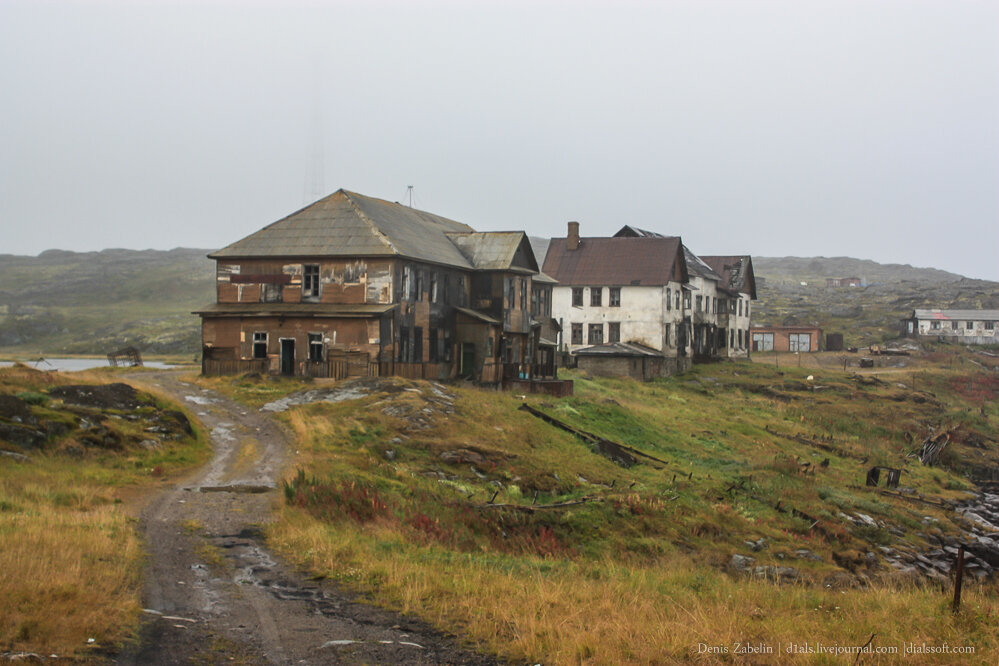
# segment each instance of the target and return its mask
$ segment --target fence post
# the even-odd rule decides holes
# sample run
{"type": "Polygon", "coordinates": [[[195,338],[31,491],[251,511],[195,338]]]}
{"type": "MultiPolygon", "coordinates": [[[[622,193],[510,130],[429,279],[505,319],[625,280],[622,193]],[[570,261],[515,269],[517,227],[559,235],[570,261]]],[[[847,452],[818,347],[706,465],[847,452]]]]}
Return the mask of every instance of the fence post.
{"type": "Polygon", "coordinates": [[[960,545],[958,550],[956,568],[954,596],[952,610],[955,613],[959,612],[961,600],[961,592],[963,580],[964,566],[964,546],[960,545]]]}

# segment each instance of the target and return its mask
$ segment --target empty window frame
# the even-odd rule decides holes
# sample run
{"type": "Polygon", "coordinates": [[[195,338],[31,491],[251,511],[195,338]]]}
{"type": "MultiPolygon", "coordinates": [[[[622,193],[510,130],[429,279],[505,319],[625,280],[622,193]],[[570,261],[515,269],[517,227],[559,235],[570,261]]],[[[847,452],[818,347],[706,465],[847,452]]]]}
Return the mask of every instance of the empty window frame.
{"type": "Polygon", "coordinates": [[[598,324],[588,324],[588,344],[595,345],[603,343],[603,323],[598,324]]]}
{"type": "Polygon", "coordinates": [[[675,308],[676,310],[680,310],[681,300],[681,293],[679,289],[675,292],[675,308]]]}
{"type": "Polygon", "coordinates": [[[967,331],[968,330],[972,330],[974,327],[974,322],[972,321],[967,321],[965,326],[967,331]]]}
{"type": "Polygon", "coordinates": [[[572,307],[583,307],[583,287],[572,287],[572,307]]]}
{"type": "Polygon", "coordinates": [[[428,341],[429,345],[428,352],[428,361],[431,363],[438,363],[440,357],[438,344],[440,339],[438,329],[436,328],[430,328],[428,331],[428,341]]]}
{"type": "Polygon", "coordinates": [[[951,325],[952,330],[958,330],[959,326],[959,322],[957,321],[953,321],[952,320],[951,325]]]}
{"type": "Polygon", "coordinates": [[[609,287],[609,307],[620,307],[621,303],[621,291],[620,287],[609,287]]]}
{"type": "Polygon", "coordinates": [[[323,357],[324,346],[323,343],[323,335],[320,333],[308,333],[308,347],[309,361],[314,362],[323,362],[323,357]]]}
{"type": "Polygon", "coordinates": [[[528,305],[528,282],[526,278],[521,278],[520,283],[520,307],[521,311],[527,311],[528,305]]]}
{"type": "Polygon", "coordinates": [[[666,293],[666,307],[667,311],[672,310],[672,292],[670,288],[667,288],[666,293]]]}
{"type": "Polygon", "coordinates": [[[665,346],[673,346],[673,343],[671,339],[671,327],[668,323],[664,325],[664,336],[665,346]]]}
{"type": "Polygon", "coordinates": [[[691,306],[691,297],[690,293],[684,293],[683,298],[683,306],[685,310],[690,310],[691,306]]]}
{"type": "Polygon", "coordinates": [[[600,307],[602,304],[602,287],[590,287],[590,301],[591,301],[590,305],[593,307],[600,307]]]}
{"type": "Polygon", "coordinates": [[[620,342],[620,322],[608,322],[608,342],[620,342]]]}
{"type": "Polygon", "coordinates": [[[421,268],[416,270],[415,289],[415,295],[413,300],[419,302],[423,301],[424,287],[424,272],[421,268]]]}
{"type": "Polygon", "coordinates": [[[429,299],[431,303],[438,303],[438,274],[436,271],[430,272],[429,299]]]}
{"type": "Polygon", "coordinates": [[[985,322],[984,323],[984,329],[990,331],[994,330],[994,322],[992,321],[987,321],[985,322]]]}
{"type": "Polygon", "coordinates": [[[305,264],[303,267],[303,283],[302,292],[303,298],[319,298],[319,265],[313,264],[305,264]]]}
{"type": "Polygon", "coordinates": [[[578,345],[583,343],[583,325],[580,323],[571,323],[571,344],[578,345]]]}
{"type": "Polygon", "coordinates": [[[738,304],[738,316],[742,316],[743,314],[743,302],[741,298],[740,297],[738,304]]]}
{"type": "Polygon", "coordinates": [[[703,299],[701,295],[697,295],[695,298],[695,307],[694,312],[702,312],[703,299]]]}
{"type": "Polygon", "coordinates": [[[267,358],[267,350],[268,334],[265,332],[253,332],[253,347],[252,351],[254,359],[262,359],[267,358]]]}
{"type": "Polygon", "coordinates": [[[930,328],[934,330],[938,330],[941,328],[940,323],[939,321],[934,321],[930,322],[930,328]]]}

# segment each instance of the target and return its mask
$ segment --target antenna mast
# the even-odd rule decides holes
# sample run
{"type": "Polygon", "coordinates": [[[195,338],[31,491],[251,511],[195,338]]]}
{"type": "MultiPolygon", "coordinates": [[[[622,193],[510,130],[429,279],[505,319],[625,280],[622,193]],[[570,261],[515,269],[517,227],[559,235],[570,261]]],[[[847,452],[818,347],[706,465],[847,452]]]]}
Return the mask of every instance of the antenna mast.
{"type": "Polygon", "coordinates": [[[411,209],[413,206],[413,194],[414,186],[410,185],[407,187],[408,205],[411,209]]]}

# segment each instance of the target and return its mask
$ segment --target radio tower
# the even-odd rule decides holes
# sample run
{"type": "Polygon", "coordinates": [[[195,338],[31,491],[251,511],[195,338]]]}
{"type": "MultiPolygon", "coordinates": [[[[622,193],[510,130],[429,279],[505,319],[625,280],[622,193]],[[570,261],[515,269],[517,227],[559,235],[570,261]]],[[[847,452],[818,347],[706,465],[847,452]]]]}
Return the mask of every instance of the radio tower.
{"type": "Polygon", "coordinates": [[[319,75],[318,63],[314,70],[314,83],[312,87],[312,116],[310,138],[310,155],[306,173],[305,185],[303,193],[303,205],[309,204],[318,200],[325,195],[324,156],[324,142],[322,116],[322,102],[320,88],[321,77],[319,75]]]}

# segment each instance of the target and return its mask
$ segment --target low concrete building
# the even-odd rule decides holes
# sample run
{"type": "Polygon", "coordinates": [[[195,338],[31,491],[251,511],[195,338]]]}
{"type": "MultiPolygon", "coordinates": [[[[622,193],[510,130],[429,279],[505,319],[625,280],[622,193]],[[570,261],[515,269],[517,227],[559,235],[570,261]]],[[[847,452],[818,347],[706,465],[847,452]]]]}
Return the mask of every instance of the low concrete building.
{"type": "Polygon", "coordinates": [[[999,310],[963,310],[915,309],[910,317],[902,321],[902,334],[907,337],[932,337],[940,340],[968,344],[994,345],[999,344],[999,338],[996,334],[997,323],[999,323],[999,310]]]}
{"type": "Polygon", "coordinates": [[[668,359],[658,350],[633,342],[614,342],[582,348],[573,353],[577,361],[577,368],[599,376],[626,377],[642,381],[669,376],[672,374],[668,359]]]}
{"type": "Polygon", "coordinates": [[[822,350],[822,331],[819,327],[799,326],[781,326],[777,327],[755,326],[750,329],[751,335],[752,352],[759,352],[775,351],[780,352],[816,352],[822,350]]]}

